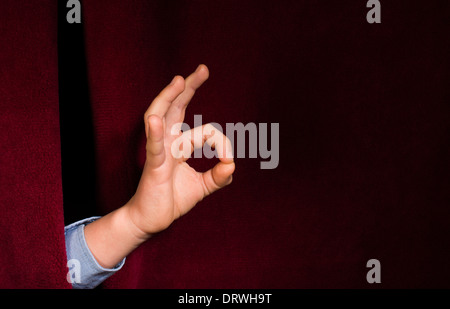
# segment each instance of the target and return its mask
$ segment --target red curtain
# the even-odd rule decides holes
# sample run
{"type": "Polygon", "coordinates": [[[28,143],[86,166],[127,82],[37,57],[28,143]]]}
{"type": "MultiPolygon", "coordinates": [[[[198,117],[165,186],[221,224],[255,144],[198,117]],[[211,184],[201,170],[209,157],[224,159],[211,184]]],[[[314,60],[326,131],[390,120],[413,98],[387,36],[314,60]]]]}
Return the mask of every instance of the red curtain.
{"type": "MultiPolygon", "coordinates": [[[[382,267],[382,287],[448,287],[450,249],[449,242],[449,138],[450,134],[448,17],[450,12],[448,1],[410,1],[382,2],[382,24],[367,24],[365,3],[334,1],[83,1],[83,15],[89,88],[95,137],[98,207],[92,210],[92,215],[103,215],[127,202],[135,190],[143,163],[144,143],[143,114],[154,97],[176,74],[187,75],[201,62],[209,66],[210,76],[189,105],[185,122],[192,126],[194,115],[202,115],[203,122],[232,123],[280,123],[280,156],[278,168],[271,170],[260,170],[260,158],[237,158],[233,184],[208,197],[168,229],[150,240],[130,255],[123,269],[104,283],[105,288],[297,288],[374,287],[366,282],[366,262],[373,258],[380,260],[382,267]]],[[[1,219],[0,286],[66,287],[62,197],[60,181],[56,37],[56,1],[3,1],[1,11],[1,133],[1,219]]],[[[213,162],[198,159],[191,164],[200,169],[207,169],[213,162]]]]}
{"type": "Polygon", "coordinates": [[[55,1],[8,1],[2,1],[0,8],[0,166],[0,288],[35,288],[68,287],[64,238],[64,225],[61,180],[58,92],[57,17],[57,7],[55,1]]]}

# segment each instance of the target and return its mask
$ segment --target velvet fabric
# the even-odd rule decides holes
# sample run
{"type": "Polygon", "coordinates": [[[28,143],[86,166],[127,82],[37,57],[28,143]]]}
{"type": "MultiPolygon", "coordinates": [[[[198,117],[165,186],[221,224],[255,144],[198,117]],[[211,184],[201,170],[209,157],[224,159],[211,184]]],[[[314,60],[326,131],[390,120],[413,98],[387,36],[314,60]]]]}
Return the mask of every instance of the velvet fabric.
{"type": "MultiPolygon", "coordinates": [[[[82,2],[87,78],[94,139],[96,202],[89,215],[103,215],[125,204],[136,190],[145,155],[143,115],[153,98],[177,74],[187,76],[201,62],[210,68],[210,79],[199,89],[187,110],[185,122],[193,126],[194,115],[202,115],[203,122],[232,123],[280,123],[279,167],[262,171],[259,158],[237,158],[233,184],[204,199],[193,210],[131,253],[121,271],[101,285],[105,288],[390,288],[449,287],[450,184],[449,155],[450,118],[449,95],[449,1],[381,1],[382,24],[367,24],[365,1],[141,1],[94,1],[82,2]],[[382,284],[369,284],[366,280],[368,259],[380,260],[382,284]]],[[[1,5],[0,130],[1,149],[0,174],[1,188],[0,287],[67,287],[63,231],[64,221],[61,182],[56,30],[56,1],[3,1],[1,5]]],[[[211,167],[216,160],[194,159],[191,164],[201,171],[211,167]]]]}
{"type": "Polygon", "coordinates": [[[58,94],[57,14],[57,7],[54,1],[7,1],[0,3],[0,183],[0,205],[1,209],[0,222],[0,288],[35,288],[70,287],[66,280],[66,266],[60,148],[58,94]]]}

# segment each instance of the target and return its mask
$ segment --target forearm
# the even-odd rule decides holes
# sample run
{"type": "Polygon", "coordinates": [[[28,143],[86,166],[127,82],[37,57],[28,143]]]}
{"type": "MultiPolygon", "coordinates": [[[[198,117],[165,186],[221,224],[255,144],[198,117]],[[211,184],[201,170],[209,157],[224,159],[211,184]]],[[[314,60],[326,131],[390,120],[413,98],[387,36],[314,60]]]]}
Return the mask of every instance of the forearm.
{"type": "Polygon", "coordinates": [[[97,261],[102,267],[111,268],[115,266],[140,245],[147,240],[150,236],[144,234],[134,225],[129,216],[128,206],[126,205],[89,224],[85,228],[85,237],[87,245],[97,261]]]}

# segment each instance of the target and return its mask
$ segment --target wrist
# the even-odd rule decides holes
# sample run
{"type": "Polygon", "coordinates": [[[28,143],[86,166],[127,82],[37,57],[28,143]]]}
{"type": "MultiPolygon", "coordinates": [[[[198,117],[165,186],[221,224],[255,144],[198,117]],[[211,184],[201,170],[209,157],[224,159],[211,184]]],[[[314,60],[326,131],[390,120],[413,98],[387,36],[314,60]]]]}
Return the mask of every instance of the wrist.
{"type": "Polygon", "coordinates": [[[117,210],[118,224],[122,227],[123,231],[129,234],[135,241],[137,245],[139,245],[149,239],[153,235],[145,231],[139,225],[134,212],[133,208],[129,202],[123,206],[117,210]]]}
{"type": "Polygon", "coordinates": [[[127,207],[124,206],[87,225],[84,230],[87,245],[94,257],[101,266],[107,268],[111,268],[118,264],[124,258],[141,244],[151,237],[151,235],[142,233],[134,224],[130,218],[127,207]]]}

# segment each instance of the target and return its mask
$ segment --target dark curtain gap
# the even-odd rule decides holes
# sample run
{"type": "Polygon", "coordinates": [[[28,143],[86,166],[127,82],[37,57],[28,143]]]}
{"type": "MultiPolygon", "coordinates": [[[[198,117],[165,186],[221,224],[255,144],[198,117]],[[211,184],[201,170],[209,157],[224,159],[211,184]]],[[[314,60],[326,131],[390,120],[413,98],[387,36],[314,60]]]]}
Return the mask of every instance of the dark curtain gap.
{"type": "Polygon", "coordinates": [[[59,80],[59,100],[61,147],[62,175],[64,210],[64,217],[66,225],[78,220],[94,215],[94,211],[96,203],[95,184],[95,154],[91,107],[90,106],[83,32],[83,23],[79,24],[75,23],[69,24],[66,19],[68,9],[65,1],[58,1],[58,48],[59,80]]]}

